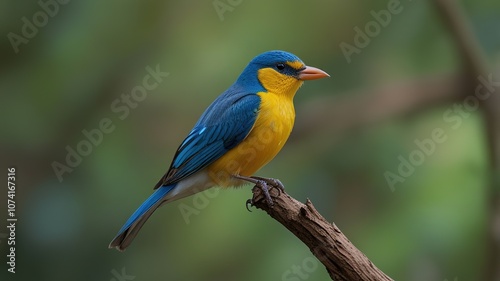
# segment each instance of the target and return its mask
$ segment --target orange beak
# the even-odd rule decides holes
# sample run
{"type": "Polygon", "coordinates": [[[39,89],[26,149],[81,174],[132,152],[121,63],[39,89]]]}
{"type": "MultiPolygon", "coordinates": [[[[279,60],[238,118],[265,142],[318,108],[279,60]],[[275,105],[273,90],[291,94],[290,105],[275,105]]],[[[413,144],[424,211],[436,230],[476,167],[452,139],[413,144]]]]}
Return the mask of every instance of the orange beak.
{"type": "Polygon", "coordinates": [[[301,80],[314,80],[326,77],[330,77],[331,76],[324,71],[320,69],[314,67],[308,66],[306,66],[306,68],[300,71],[298,77],[301,80]]]}

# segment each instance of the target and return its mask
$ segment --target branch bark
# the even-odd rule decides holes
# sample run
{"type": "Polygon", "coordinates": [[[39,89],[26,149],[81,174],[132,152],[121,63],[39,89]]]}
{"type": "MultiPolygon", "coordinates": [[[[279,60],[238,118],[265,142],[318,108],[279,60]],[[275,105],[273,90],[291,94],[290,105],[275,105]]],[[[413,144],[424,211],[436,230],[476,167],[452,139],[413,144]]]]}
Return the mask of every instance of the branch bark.
{"type": "Polygon", "coordinates": [[[264,198],[260,188],[256,187],[252,189],[255,207],[263,210],[273,218],[284,226],[303,242],[326,268],[332,280],[341,281],[369,280],[372,281],[381,280],[386,281],[393,280],[379,269],[359,250],[354,246],[335,224],[329,222],[319,214],[309,199],[304,204],[296,200],[283,191],[279,191],[275,188],[270,190],[274,204],[271,208],[264,198]]]}

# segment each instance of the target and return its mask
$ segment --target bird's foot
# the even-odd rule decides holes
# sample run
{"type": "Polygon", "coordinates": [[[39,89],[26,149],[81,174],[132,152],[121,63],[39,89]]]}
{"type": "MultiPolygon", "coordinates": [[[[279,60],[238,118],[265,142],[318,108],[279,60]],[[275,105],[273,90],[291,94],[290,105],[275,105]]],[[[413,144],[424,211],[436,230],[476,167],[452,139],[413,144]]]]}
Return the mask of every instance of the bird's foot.
{"type": "Polygon", "coordinates": [[[271,178],[267,178],[255,176],[252,176],[252,178],[264,181],[272,188],[276,188],[278,191],[278,196],[282,194],[280,193],[285,191],[285,188],[281,181],[279,179],[271,178]]]}
{"type": "MultiPolygon", "coordinates": [[[[257,177],[257,176],[248,177],[237,175],[235,175],[236,178],[247,181],[251,183],[255,184],[254,188],[258,188],[262,191],[267,202],[271,208],[274,204],[269,191],[270,189],[275,188],[279,191],[278,195],[280,195],[283,190],[284,192],[284,185],[278,179],[270,178],[257,177]]],[[[246,201],[246,207],[248,211],[250,211],[249,206],[251,207],[255,205],[256,199],[256,193],[254,192],[252,198],[246,201]]]]}

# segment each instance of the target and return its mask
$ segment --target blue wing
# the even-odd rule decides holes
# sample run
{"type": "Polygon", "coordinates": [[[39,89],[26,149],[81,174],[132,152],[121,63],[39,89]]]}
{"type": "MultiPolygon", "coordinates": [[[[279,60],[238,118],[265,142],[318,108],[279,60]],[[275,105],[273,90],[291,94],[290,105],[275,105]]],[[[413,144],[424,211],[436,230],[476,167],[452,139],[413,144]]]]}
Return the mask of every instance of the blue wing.
{"type": "Polygon", "coordinates": [[[242,141],[250,132],[255,122],[260,104],[260,97],[254,93],[246,93],[235,88],[231,88],[216,99],[207,109],[200,118],[195,126],[180,146],[177,151],[170,167],[166,174],[162,177],[155,187],[155,189],[161,186],[174,184],[204,168],[219,158],[242,141]]]}

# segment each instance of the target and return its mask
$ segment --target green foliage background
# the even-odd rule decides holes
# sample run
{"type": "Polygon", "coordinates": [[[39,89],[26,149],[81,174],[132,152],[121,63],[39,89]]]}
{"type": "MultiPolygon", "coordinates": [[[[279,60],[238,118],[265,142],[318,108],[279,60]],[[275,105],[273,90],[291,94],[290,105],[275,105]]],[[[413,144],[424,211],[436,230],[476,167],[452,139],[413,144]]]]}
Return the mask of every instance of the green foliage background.
{"type": "MultiPolygon", "coordinates": [[[[343,96],[352,89],[374,89],[380,86],[427,75],[458,72],[461,62],[453,42],[430,1],[401,1],[402,12],[393,16],[390,23],[348,64],[339,46],[342,41],[353,45],[354,27],[364,28],[373,18],[369,11],[385,9],[389,1],[243,1],[219,17],[212,1],[72,1],[59,7],[59,12],[15,53],[7,37],[10,31],[21,35],[22,17],[30,18],[41,9],[37,2],[3,1],[1,7],[0,79],[1,157],[3,167],[16,166],[18,171],[16,249],[17,263],[15,275],[1,271],[1,280],[117,280],[112,272],[124,272],[138,280],[325,280],[330,277],[304,245],[261,211],[247,212],[243,203],[251,196],[250,188],[215,191],[200,197],[189,197],[161,208],[152,216],[130,248],[123,253],[107,249],[107,245],[128,217],[150,194],[154,185],[168,167],[176,148],[211,101],[234,81],[251,58],[267,50],[282,49],[296,54],[307,63],[329,72],[333,78],[305,83],[296,97],[297,120],[308,114],[303,105],[324,95],[343,96]],[[110,118],[116,127],[76,168],[59,182],[50,165],[55,161],[64,162],[67,145],[74,148],[85,139],[81,131],[96,129],[103,118],[110,118]],[[112,102],[142,82],[147,67],[159,65],[169,76],[122,121],[109,107],[112,102]],[[185,220],[180,211],[181,206],[193,207],[200,211],[185,220]],[[299,265],[306,275],[286,273],[299,265]]],[[[340,136],[321,134],[305,136],[287,145],[274,161],[260,171],[259,175],[281,179],[292,196],[303,201],[308,197],[327,219],[336,223],[357,247],[385,272],[396,280],[479,280],[485,265],[487,152],[482,118],[476,111],[455,131],[443,123],[442,114],[451,105],[444,105],[413,115],[387,121],[340,136]],[[384,178],[385,171],[396,172],[399,154],[406,158],[415,147],[414,140],[428,138],[435,127],[444,128],[448,138],[404,183],[398,183],[393,193],[384,178]]],[[[491,66],[500,62],[499,1],[461,1],[491,66]]],[[[6,240],[2,238],[0,245],[2,256],[7,252],[6,240]]],[[[2,215],[7,207],[2,199],[2,215]]]]}

